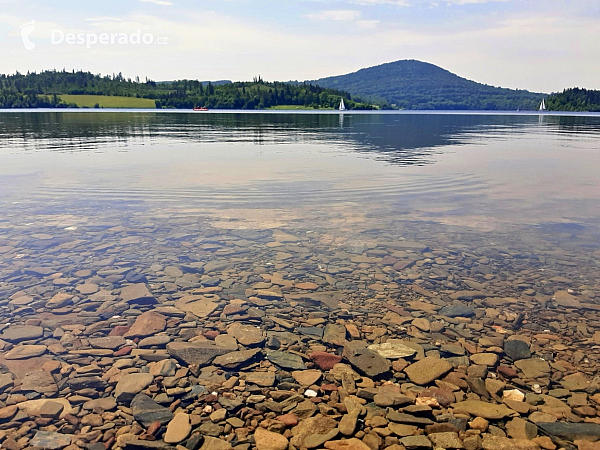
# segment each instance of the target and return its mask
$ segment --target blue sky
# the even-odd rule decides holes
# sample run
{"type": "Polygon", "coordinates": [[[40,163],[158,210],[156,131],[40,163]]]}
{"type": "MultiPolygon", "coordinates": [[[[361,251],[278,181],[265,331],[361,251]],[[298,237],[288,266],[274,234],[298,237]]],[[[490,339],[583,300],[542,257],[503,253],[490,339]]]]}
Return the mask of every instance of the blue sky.
{"type": "Polygon", "coordinates": [[[99,2],[64,0],[58,1],[0,0],[0,73],[57,68],[82,69],[102,74],[120,72],[127,76],[164,80],[182,78],[244,80],[260,74],[267,80],[312,79],[354,71],[364,67],[401,59],[416,59],[436,64],[467,78],[492,85],[546,92],[577,86],[600,89],[600,1],[596,0],[280,0],[106,0],[99,2]],[[59,39],[70,34],[80,34],[87,40],[104,34],[118,36],[136,34],[138,29],[150,44],[121,43],[70,45],[59,39]],[[22,33],[36,46],[30,50],[25,49],[22,33]]]}

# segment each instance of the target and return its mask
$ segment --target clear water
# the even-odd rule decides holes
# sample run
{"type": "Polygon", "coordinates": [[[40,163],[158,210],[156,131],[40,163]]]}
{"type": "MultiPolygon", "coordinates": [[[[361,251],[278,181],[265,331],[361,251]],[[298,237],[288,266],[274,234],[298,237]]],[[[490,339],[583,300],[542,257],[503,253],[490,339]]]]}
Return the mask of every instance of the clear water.
{"type": "MultiPolygon", "coordinates": [[[[390,242],[418,241],[428,246],[431,261],[457,254],[468,255],[452,264],[452,259],[405,270],[385,271],[386,282],[420,284],[434,290],[448,287],[450,273],[475,279],[498,270],[517,280],[526,271],[542,271],[550,293],[557,288],[550,279],[558,276],[572,280],[568,287],[582,289],[591,300],[597,299],[600,247],[600,117],[484,114],[311,114],[100,112],[0,112],[0,291],[6,297],[36,285],[26,268],[43,266],[63,275],[78,269],[126,268],[153,275],[158,269],[152,264],[167,265],[176,261],[244,260],[244,270],[259,273],[266,268],[308,278],[327,272],[326,265],[353,266],[350,255],[392,252],[390,242]],[[291,244],[282,244],[281,248],[256,245],[253,232],[272,233],[276,229],[299,237],[307,248],[290,259],[277,259],[275,250],[291,252],[291,244]],[[469,258],[487,268],[476,271],[469,258]]],[[[43,296],[51,289],[44,283],[38,293],[43,296]]],[[[490,288],[494,289],[494,279],[486,277],[490,288]]],[[[152,280],[160,291],[161,279],[152,280]]],[[[366,269],[366,277],[378,273],[366,269]]]]}

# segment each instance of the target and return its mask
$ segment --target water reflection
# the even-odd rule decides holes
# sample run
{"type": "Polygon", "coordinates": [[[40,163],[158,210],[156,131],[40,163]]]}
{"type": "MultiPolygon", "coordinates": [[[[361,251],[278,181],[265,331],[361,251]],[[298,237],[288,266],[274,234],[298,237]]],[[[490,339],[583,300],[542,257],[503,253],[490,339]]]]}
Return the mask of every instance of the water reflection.
{"type": "MultiPolygon", "coordinates": [[[[166,139],[171,143],[251,143],[255,145],[309,143],[314,142],[342,146],[365,156],[400,165],[435,163],[436,148],[467,143],[473,138],[499,131],[513,133],[530,132],[536,121],[535,116],[469,115],[309,114],[209,114],[103,113],[50,112],[46,113],[25,113],[0,113],[0,150],[80,152],[118,147],[126,149],[128,143],[151,143],[166,139]]],[[[551,129],[572,133],[599,133],[600,125],[597,118],[540,116],[541,124],[551,129]]]]}

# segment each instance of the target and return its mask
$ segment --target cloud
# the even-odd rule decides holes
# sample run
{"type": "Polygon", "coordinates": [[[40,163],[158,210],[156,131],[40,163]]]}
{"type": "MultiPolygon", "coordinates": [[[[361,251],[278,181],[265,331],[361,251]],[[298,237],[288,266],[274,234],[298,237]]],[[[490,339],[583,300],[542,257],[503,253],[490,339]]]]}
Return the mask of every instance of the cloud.
{"type": "Polygon", "coordinates": [[[116,22],[117,21],[121,21],[122,19],[115,17],[102,16],[98,16],[96,17],[92,17],[84,19],[87,21],[94,22],[101,22],[112,21],[116,22]]]}
{"type": "Polygon", "coordinates": [[[171,6],[174,4],[170,1],[164,0],[138,0],[141,2],[148,3],[152,3],[157,5],[166,6],[171,6]]]}
{"type": "Polygon", "coordinates": [[[377,27],[380,22],[379,20],[359,20],[355,22],[359,28],[366,29],[373,29],[377,27]]]}
{"type": "Polygon", "coordinates": [[[393,5],[406,7],[407,6],[411,6],[409,2],[405,0],[349,0],[349,2],[354,4],[366,6],[387,5],[393,5]]]}
{"type": "Polygon", "coordinates": [[[361,13],[359,11],[351,10],[324,10],[316,13],[310,14],[303,16],[311,20],[340,21],[353,21],[358,19],[361,17],[361,13]]]}

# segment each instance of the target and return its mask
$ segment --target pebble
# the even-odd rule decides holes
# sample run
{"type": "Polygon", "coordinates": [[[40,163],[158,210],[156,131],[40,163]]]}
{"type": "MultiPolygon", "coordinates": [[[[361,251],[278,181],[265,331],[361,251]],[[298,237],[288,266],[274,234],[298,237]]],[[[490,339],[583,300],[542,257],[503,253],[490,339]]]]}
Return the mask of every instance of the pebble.
{"type": "MultiPolygon", "coordinates": [[[[11,270],[0,267],[2,303],[0,312],[0,438],[3,448],[18,450],[33,446],[59,449],[254,450],[324,449],[367,450],[441,449],[474,450],[555,450],[563,447],[593,450],[589,443],[600,434],[600,313],[597,276],[588,266],[595,254],[591,246],[585,263],[575,267],[558,261],[553,242],[528,254],[486,239],[464,246],[459,237],[435,240],[426,224],[413,232],[423,238],[405,239],[388,230],[374,229],[357,240],[351,228],[330,229],[330,234],[284,226],[236,229],[232,221],[224,230],[165,212],[161,217],[138,215],[132,225],[115,216],[94,226],[77,228],[77,240],[56,241],[56,246],[38,250],[40,258],[11,259],[11,270]],[[78,251],[60,247],[73,244],[78,251]]],[[[17,235],[4,228],[2,246],[26,244],[25,228],[17,235]]],[[[32,225],[38,235],[58,235],[52,227],[32,225]]],[[[572,249],[569,259],[584,258],[572,249]]]]}

